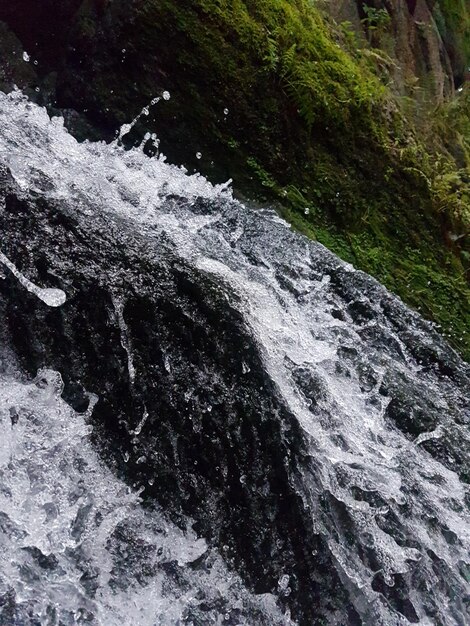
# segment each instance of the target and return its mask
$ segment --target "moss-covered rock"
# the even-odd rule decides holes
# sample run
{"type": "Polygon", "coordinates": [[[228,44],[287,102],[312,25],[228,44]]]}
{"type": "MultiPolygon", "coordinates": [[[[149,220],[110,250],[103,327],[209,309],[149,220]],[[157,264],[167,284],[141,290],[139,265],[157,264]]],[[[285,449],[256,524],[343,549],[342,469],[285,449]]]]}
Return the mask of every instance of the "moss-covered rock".
{"type": "MultiPolygon", "coordinates": [[[[390,56],[388,47],[400,20],[424,42],[434,41],[433,62],[420,77],[419,67],[426,65],[425,56],[416,58],[418,81],[430,76],[441,97],[452,94],[452,78],[459,82],[468,52],[465,31],[460,27],[468,17],[468,2],[428,4],[424,2],[367,2],[370,11],[363,15],[352,0],[348,9],[357,11],[357,23],[339,24],[321,12],[322,3],[313,4],[307,0],[190,0],[183,4],[173,0],[103,1],[62,2],[60,37],[56,37],[56,53],[41,56],[40,72],[57,71],[57,106],[77,109],[109,138],[119,125],[133,118],[140,110],[165,89],[172,93],[170,102],[161,102],[137,123],[129,140],[139,142],[146,131],[158,132],[162,150],[171,160],[200,170],[215,182],[233,177],[235,190],[250,198],[273,203],[294,226],[374,276],[429,318],[439,323],[462,354],[470,357],[470,313],[468,217],[464,205],[467,162],[460,138],[457,152],[455,137],[461,137],[465,122],[449,134],[449,114],[440,114],[440,125],[431,127],[428,105],[426,120],[420,120],[412,100],[395,97],[389,83],[396,81],[398,56],[390,56]],[[426,33],[419,35],[418,11],[430,16],[426,33]]],[[[468,119],[464,107],[459,107],[459,119],[468,119]]]]}

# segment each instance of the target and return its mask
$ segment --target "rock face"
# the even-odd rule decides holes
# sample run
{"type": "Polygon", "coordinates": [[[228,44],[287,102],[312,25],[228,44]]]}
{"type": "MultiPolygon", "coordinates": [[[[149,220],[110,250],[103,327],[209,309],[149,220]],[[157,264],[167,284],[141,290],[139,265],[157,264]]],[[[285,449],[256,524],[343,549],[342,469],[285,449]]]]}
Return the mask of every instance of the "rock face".
{"type": "Polygon", "coordinates": [[[389,54],[390,63],[389,68],[393,77],[393,87],[399,94],[425,100],[429,98],[433,101],[439,103],[454,93],[454,83],[461,84],[465,70],[465,63],[461,56],[456,55],[455,42],[447,29],[443,28],[445,22],[439,2],[424,0],[397,0],[364,2],[360,0],[344,0],[328,3],[328,9],[337,21],[350,21],[354,30],[367,36],[373,41],[374,45],[389,54]],[[378,24],[380,10],[387,18],[378,24]],[[448,39],[444,40],[442,35],[448,35],[448,39]]]}
{"type": "Polygon", "coordinates": [[[33,285],[63,290],[67,298],[63,306],[51,308],[24,287],[6,266],[0,281],[1,353],[7,363],[11,354],[21,370],[31,376],[44,366],[60,372],[65,383],[63,397],[78,413],[88,410],[90,393],[99,399],[91,414],[95,445],[114,472],[137,487],[144,486],[148,503],[158,502],[172,521],[183,527],[192,519],[197,533],[216,546],[253,592],[277,594],[279,604],[299,625],[327,624],[417,623],[425,617],[444,624],[464,623],[468,538],[459,531],[468,520],[465,494],[468,471],[469,369],[434,330],[369,277],[353,270],[320,246],[290,232],[270,215],[257,214],[192,180],[197,190],[186,194],[174,181],[187,182],[183,174],[134,150],[126,154],[117,146],[78,144],[34,105],[2,96],[2,162],[0,213],[1,251],[33,285]]]}

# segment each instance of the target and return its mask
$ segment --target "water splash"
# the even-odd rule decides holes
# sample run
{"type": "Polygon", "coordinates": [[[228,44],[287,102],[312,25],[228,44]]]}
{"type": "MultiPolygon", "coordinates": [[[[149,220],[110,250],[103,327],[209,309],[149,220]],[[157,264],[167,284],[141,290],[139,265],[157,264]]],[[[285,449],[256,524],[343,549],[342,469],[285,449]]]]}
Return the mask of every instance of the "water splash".
{"type": "Polygon", "coordinates": [[[168,91],[164,91],[161,97],[155,97],[150,103],[150,104],[143,108],[140,113],[136,116],[132,122],[122,125],[119,131],[118,136],[116,141],[121,142],[124,136],[128,134],[141,118],[145,116],[148,116],[150,112],[150,108],[159,103],[162,99],[166,101],[170,100],[170,94],[168,91]]]}
{"type": "Polygon", "coordinates": [[[86,623],[96,626],[163,625],[198,623],[199,605],[205,605],[204,614],[211,624],[223,624],[219,613],[237,615],[237,624],[249,625],[244,613],[262,608],[271,616],[265,626],[286,624],[275,605],[274,597],[250,595],[244,588],[239,578],[228,571],[220,555],[209,547],[190,527],[184,532],[168,521],[159,510],[143,510],[138,493],[125,486],[103,466],[90,443],[91,427],[87,424],[92,408],[82,416],[74,412],[60,397],[63,387],[62,378],[58,372],[42,369],[32,383],[0,374],[0,623],[25,626],[36,624],[69,626],[86,623]],[[202,557],[205,568],[195,568],[193,564],[202,557]]]}

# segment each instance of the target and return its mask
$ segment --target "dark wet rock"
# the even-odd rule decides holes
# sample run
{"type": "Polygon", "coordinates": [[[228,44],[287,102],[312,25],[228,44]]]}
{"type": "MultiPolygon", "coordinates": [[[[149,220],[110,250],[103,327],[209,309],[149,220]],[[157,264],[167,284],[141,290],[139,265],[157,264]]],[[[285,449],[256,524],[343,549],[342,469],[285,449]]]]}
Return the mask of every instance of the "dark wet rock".
{"type": "Polygon", "coordinates": [[[0,623],[2,626],[6,626],[9,624],[14,624],[16,620],[18,613],[17,614],[16,593],[11,589],[8,589],[5,593],[0,594],[0,623]]]}
{"type": "Polygon", "coordinates": [[[22,548],[24,551],[31,555],[33,560],[41,569],[46,570],[54,570],[57,566],[58,562],[55,555],[46,555],[39,550],[36,546],[22,548]]]}
{"type": "Polygon", "coordinates": [[[407,380],[406,376],[397,372],[385,377],[380,388],[380,393],[391,398],[386,410],[386,416],[390,419],[404,432],[415,437],[420,434],[434,430],[440,422],[442,407],[437,404],[436,399],[429,398],[429,391],[424,387],[420,390],[414,381],[407,380]]]}
{"type": "Polygon", "coordinates": [[[9,516],[3,512],[0,512],[0,531],[6,535],[20,539],[26,538],[26,533],[20,528],[18,524],[11,520],[9,516]]]}
{"type": "Polygon", "coordinates": [[[32,0],[18,0],[13,3],[8,0],[0,0],[0,18],[7,23],[9,27],[21,40],[24,47],[34,60],[40,61],[40,70],[44,73],[45,67],[55,69],[60,66],[73,18],[80,5],[84,4],[83,0],[43,0],[39,2],[32,0]]]}
{"type": "Polygon", "coordinates": [[[15,407],[11,407],[10,410],[10,417],[12,425],[13,426],[14,426],[18,423],[19,419],[19,415],[15,407]]]}

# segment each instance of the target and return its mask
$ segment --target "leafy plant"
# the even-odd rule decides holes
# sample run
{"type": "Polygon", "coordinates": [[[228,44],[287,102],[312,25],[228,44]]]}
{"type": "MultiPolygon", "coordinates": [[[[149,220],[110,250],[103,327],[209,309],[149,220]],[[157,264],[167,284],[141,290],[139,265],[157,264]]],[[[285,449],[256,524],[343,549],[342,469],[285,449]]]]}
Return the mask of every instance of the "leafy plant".
{"type": "Polygon", "coordinates": [[[386,31],[390,27],[391,23],[391,17],[387,10],[383,8],[378,9],[374,7],[369,6],[364,3],[362,8],[366,16],[362,21],[366,26],[369,31],[375,30],[380,31],[386,31]]]}

